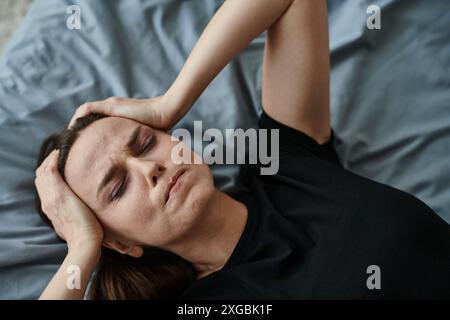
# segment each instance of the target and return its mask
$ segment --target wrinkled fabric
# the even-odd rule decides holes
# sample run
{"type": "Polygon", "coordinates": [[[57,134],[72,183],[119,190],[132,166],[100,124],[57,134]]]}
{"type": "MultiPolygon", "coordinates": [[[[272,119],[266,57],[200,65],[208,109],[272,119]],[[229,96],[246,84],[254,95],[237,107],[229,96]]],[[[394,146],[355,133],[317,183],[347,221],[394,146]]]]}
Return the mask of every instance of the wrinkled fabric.
{"type": "MultiPolygon", "coordinates": [[[[47,135],[66,126],[76,107],[84,102],[103,99],[113,95],[137,98],[149,97],[163,94],[174,80],[202,31],[223,1],[213,0],[171,1],[167,0],[87,1],[36,0],[0,59],[0,222],[0,298],[31,299],[37,298],[62,262],[67,248],[41,221],[34,206],[34,168],[40,144],[47,135]],[[81,8],[81,30],[71,30],[66,27],[67,7],[74,4],[81,8]]],[[[331,81],[332,123],[336,137],[335,148],[344,167],[359,174],[412,193],[431,207],[450,223],[450,161],[450,42],[450,2],[443,0],[329,0],[330,40],[332,66],[331,81]],[[367,7],[372,4],[379,5],[382,11],[382,30],[366,29],[367,7]]],[[[193,130],[193,120],[203,120],[203,130],[212,127],[220,129],[256,127],[261,105],[261,80],[264,37],[262,33],[223,70],[202,95],[185,118],[176,126],[193,130]]],[[[217,186],[221,188],[232,186],[236,182],[237,166],[212,165],[217,186]]]]}

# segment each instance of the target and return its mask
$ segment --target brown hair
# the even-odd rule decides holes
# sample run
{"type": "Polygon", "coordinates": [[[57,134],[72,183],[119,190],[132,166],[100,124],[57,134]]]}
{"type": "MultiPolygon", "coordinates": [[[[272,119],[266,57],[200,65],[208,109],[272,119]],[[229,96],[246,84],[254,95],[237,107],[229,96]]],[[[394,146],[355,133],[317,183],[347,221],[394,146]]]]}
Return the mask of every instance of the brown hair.
{"type": "MultiPolygon", "coordinates": [[[[196,279],[196,273],[192,265],[181,257],[171,252],[155,247],[144,247],[144,255],[139,258],[134,258],[128,255],[121,254],[114,250],[103,247],[100,261],[92,281],[88,296],[91,299],[166,299],[177,298],[186,287],[196,279]]],[[[64,170],[68,155],[74,143],[82,130],[95,121],[106,117],[101,114],[92,114],[78,119],[70,129],[66,129],[59,133],[50,135],[42,144],[38,158],[37,167],[41,164],[46,157],[55,149],[59,149],[58,170],[64,180],[64,170]]],[[[36,207],[43,220],[53,228],[51,222],[42,211],[39,197],[36,191],[36,207]]]]}

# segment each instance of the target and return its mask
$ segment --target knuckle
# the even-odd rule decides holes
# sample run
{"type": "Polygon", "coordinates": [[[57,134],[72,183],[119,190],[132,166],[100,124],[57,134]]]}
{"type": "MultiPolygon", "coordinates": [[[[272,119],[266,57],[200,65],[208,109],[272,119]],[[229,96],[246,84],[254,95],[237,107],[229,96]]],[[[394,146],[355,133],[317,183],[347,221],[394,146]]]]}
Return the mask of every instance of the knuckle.
{"type": "Polygon", "coordinates": [[[92,109],[92,103],[86,103],[82,105],[79,111],[79,115],[84,115],[82,114],[89,113],[92,109]]]}
{"type": "Polygon", "coordinates": [[[117,96],[111,96],[113,97],[109,97],[107,100],[107,101],[112,102],[118,102],[122,100],[122,98],[117,96]]]}
{"type": "Polygon", "coordinates": [[[112,112],[112,108],[113,109],[112,105],[106,105],[104,109],[104,113],[109,114],[113,113],[112,112]]]}
{"type": "Polygon", "coordinates": [[[41,205],[41,209],[44,214],[48,217],[50,218],[48,212],[49,212],[48,209],[49,209],[46,203],[44,202],[42,202],[41,205]]]}
{"type": "Polygon", "coordinates": [[[47,173],[54,174],[57,172],[57,165],[53,163],[51,164],[50,164],[45,168],[45,172],[47,173]]]}
{"type": "Polygon", "coordinates": [[[86,103],[85,103],[83,104],[82,104],[76,108],[74,115],[75,116],[77,116],[83,109],[84,111],[84,109],[86,105],[86,103]]]}

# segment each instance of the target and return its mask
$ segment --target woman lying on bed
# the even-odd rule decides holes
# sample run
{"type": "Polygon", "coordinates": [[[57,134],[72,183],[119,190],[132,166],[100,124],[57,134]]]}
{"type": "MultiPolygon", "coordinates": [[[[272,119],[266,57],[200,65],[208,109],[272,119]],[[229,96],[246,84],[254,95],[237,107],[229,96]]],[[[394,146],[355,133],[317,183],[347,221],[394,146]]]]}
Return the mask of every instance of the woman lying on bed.
{"type": "MultiPolygon", "coordinates": [[[[227,0],[220,8],[204,31],[177,78],[164,96],[143,100],[115,98],[85,104],[78,109],[68,130],[50,137],[43,145],[35,182],[40,200],[39,206],[59,236],[67,242],[68,253],[60,268],[42,294],[41,299],[82,299],[92,272],[96,270],[89,293],[91,299],[231,298],[450,298],[450,227],[425,204],[410,194],[349,172],[342,167],[333,147],[334,133],[330,126],[329,87],[329,57],[326,1],[306,0],[227,0]],[[263,74],[262,114],[259,120],[260,128],[279,130],[279,173],[271,176],[259,176],[258,165],[242,165],[239,187],[226,193],[215,188],[210,170],[205,164],[173,164],[171,151],[177,143],[165,131],[182,118],[212,80],[232,58],[252,40],[267,29],[263,74]],[[81,269],[81,287],[73,289],[66,285],[72,264],[81,269]]],[[[183,151],[193,158],[198,156],[186,147],[183,151]]]]}

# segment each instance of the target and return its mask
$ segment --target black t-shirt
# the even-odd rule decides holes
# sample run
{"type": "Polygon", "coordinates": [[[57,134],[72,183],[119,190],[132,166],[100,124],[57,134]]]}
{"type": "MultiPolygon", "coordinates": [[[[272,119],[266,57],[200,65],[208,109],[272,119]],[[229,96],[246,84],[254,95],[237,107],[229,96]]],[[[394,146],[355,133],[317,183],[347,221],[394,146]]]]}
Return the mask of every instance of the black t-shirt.
{"type": "Polygon", "coordinates": [[[383,299],[410,298],[450,298],[450,226],[429,207],[417,198],[403,191],[358,175],[343,168],[333,147],[334,131],[329,142],[321,145],[306,134],[281,124],[263,113],[259,122],[260,128],[279,129],[280,158],[278,174],[270,176],[260,175],[258,165],[242,165],[240,187],[229,193],[248,207],[248,217],[244,231],[229,259],[222,269],[196,281],[180,297],[186,299],[383,299]],[[379,284],[381,288],[369,289],[368,287],[379,284]]]}

